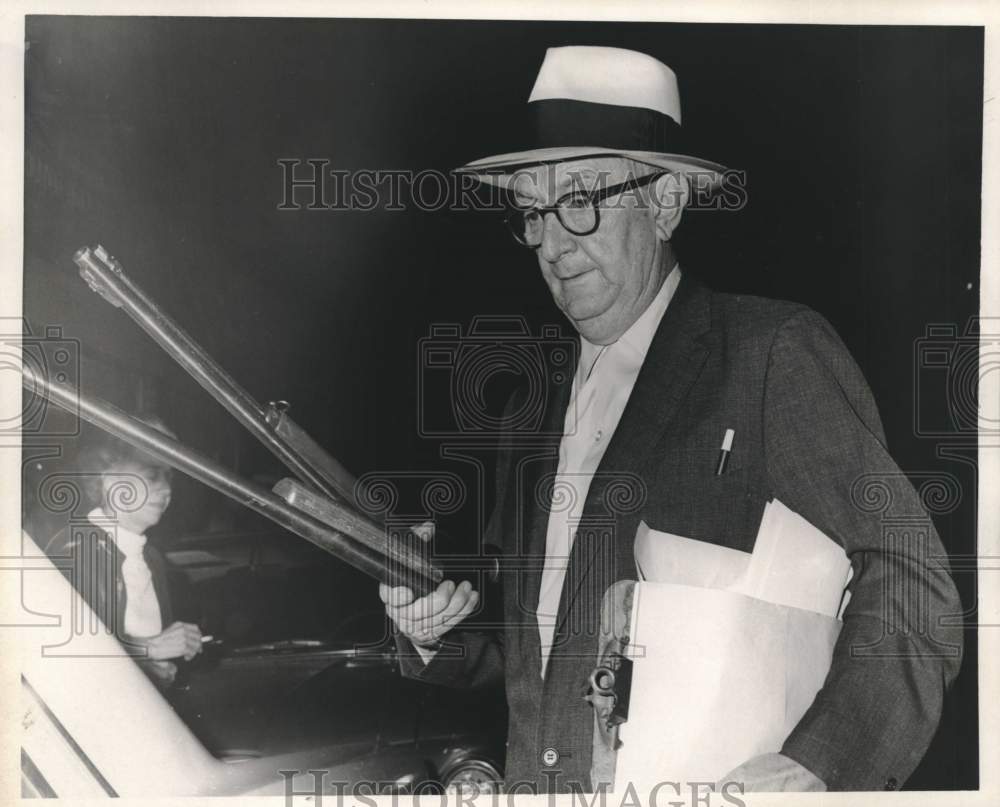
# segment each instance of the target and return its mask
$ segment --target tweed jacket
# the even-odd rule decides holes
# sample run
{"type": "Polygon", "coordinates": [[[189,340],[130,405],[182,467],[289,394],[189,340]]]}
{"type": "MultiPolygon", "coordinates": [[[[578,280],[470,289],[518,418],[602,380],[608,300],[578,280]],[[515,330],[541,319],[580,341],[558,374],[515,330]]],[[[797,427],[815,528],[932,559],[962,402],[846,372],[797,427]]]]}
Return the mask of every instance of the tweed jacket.
{"type": "Polygon", "coordinates": [[[595,661],[601,599],[611,582],[636,577],[632,543],[640,520],[653,529],[751,552],[766,502],[776,497],[844,547],[852,565],[851,595],[826,682],[780,751],[815,774],[832,790],[894,789],[903,783],[922,759],[938,724],[945,690],[957,673],[961,656],[961,629],[941,624],[962,611],[941,542],[916,492],[888,453],[880,419],[867,383],[839,337],[821,316],[799,304],[713,292],[685,275],[655,335],[624,412],[591,485],[570,557],[558,613],[555,643],[544,680],[540,674],[540,646],[535,619],[551,489],[570,384],[550,390],[539,432],[556,435],[549,440],[524,441],[510,434],[499,456],[496,506],[485,538],[501,547],[509,563],[503,575],[504,624],[488,631],[454,630],[446,636],[449,644],[426,665],[415,655],[404,658],[404,673],[428,681],[471,688],[504,681],[510,713],[506,774],[507,789],[548,791],[589,790],[593,715],[582,696],[595,661]],[[873,491],[892,502],[893,513],[905,513],[915,527],[904,537],[887,528],[884,509],[873,506],[873,491]],[[737,434],[725,474],[715,475],[722,437],[729,427],[737,434]]]}

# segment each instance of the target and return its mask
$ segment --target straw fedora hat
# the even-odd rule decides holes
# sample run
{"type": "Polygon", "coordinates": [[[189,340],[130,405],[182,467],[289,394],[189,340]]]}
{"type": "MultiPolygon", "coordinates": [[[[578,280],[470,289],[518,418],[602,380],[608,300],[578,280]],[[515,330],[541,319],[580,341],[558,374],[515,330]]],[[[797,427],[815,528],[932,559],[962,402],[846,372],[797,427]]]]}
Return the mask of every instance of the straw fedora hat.
{"type": "Polygon", "coordinates": [[[482,182],[503,186],[518,169],[533,165],[602,156],[621,156],[678,173],[699,175],[699,187],[709,189],[718,185],[726,168],[718,163],[681,153],[681,108],[676,76],[670,68],[653,57],[636,51],[606,47],[572,46],[548,49],[528,101],[531,126],[528,149],[481,158],[455,169],[456,173],[475,175],[482,182]]]}

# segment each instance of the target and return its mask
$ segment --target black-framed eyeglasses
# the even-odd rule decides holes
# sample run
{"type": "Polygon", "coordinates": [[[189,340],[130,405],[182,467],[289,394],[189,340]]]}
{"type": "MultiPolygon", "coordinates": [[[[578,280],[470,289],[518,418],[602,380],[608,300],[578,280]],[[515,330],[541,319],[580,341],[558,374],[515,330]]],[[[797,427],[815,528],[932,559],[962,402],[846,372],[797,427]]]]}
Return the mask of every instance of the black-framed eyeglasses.
{"type": "Polygon", "coordinates": [[[545,214],[554,213],[562,226],[570,233],[580,236],[590,235],[600,227],[599,204],[612,196],[645,186],[668,172],[660,171],[637,178],[633,177],[624,182],[595,191],[572,191],[561,197],[551,206],[537,206],[512,210],[505,218],[505,222],[516,240],[521,244],[535,250],[542,244],[545,214]]]}

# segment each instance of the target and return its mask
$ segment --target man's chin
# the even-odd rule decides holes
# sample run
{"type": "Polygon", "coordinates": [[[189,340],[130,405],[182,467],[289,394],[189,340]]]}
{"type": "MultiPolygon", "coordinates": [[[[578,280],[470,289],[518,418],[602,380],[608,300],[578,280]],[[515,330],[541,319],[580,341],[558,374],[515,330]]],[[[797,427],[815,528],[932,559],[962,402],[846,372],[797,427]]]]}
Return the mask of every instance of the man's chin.
{"type": "Polygon", "coordinates": [[[610,304],[597,295],[591,294],[569,295],[565,298],[561,307],[568,317],[575,323],[584,323],[597,318],[608,311],[610,304]]]}
{"type": "Polygon", "coordinates": [[[566,314],[577,331],[586,339],[595,344],[601,344],[614,340],[609,337],[610,326],[606,315],[606,310],[584,309],[577,313],[570,308],[566,310],[566,314]]]}

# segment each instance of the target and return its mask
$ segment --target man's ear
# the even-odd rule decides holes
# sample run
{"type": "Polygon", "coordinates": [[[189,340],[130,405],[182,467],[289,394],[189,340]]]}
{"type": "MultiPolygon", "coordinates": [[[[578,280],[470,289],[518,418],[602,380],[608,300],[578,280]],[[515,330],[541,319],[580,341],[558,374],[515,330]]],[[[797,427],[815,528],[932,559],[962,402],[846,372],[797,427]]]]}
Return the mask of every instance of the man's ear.
{"type": "Polygon", "coordinates": [[[669,241],[680,222],[682,214],[690,199],[690,189],[687,179],[682,175],[668,172],[654,182],[651,194],[655,225],[658,237],[663,241],[669,241]]]}

